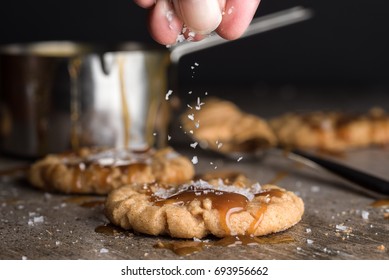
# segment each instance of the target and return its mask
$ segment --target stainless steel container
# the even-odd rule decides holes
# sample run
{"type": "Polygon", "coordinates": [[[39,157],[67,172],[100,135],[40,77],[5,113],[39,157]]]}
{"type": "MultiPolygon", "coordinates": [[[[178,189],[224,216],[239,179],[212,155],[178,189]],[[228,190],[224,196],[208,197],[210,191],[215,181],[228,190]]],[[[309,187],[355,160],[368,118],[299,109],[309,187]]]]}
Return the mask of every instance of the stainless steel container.
{"type": "MultiPolygon", "coordinates": [[[[152,146],[162,146],[166,143],[169,118],[168,102],[163,99],[167,92],[169,66],[176,65],[183,55],[228,42],[217,36],[212,36],[200,42],[184,43],[170,49],[160,46],[151,47],[134,43],[111,47],[103,46],[94,46],[69,42],[47,42],[5,46],[0,49],[0,146],[2,152],[26,157],[38,157],[49,153],[60,152],[84,146],[104,146],[135,149],[142,149],[152,146]]],[[[301,21],[310,17],[311,11],[297,7],[256,19],[250,26],[242,38],[301,21]]]]}
{"type": "Polygon", "coordinates": [[[167,89],[167,68],[169,64],[169,52],[163,48],[149,48],[143,45],[129,44],[113,48],[100,48],[69,42],[47,42],[20,46],[13,45],[3,48],[0,59],[1,125],[1,146],[3,151],[16,155],[27,156],[39,156],[49,153],[63,151],[84,146],[111,146],[138,149],[142,149],[156,144],[163,145],[162,137],[166,138],[167,119],[156,117],[162,109],[161,96],[167,89]]]}

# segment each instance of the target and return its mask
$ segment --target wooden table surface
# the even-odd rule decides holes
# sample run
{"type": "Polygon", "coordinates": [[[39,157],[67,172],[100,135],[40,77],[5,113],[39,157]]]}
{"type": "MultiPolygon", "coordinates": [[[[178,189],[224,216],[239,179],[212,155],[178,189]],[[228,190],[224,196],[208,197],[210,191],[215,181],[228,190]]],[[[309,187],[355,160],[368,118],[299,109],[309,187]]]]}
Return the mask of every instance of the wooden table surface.
{"type": "MultiPolygon", "coordinates": [[[[277,185],[297,193],[305,201],[305,213],[301,222],[285,232],[273,235],[270,240],[253,246],[239,245],[231,247],[215,246],[208,246],[197,252],[184,256],[177,255],[171,250],[153,248],[159,241],[170,242],[171,238],[146,236],[132,232],[98,233],[95,229],[108,223],[103,211],[103,197],[93,196],[86,197],[44,193],[33,188],[20,177],[0,176],[0,259],[200,259],[351,259],[389,259],[389,229],[388,208],[378,208],[370,206],[377,198],[370,197],[351,186],[322,171],[299,165],[284,157],[269,154],[259,159],[251,161],[245,158],[240,162],[220,158],[198,149],[194,150],[186,144],[178,143],[176,148],[189,157],[196,155],[200,158],[195,170],[199,173],[205,172],[211,169],[240,171],[264,184],[278,177],[277,185]],[[277,242],[281,239],[285,239],[290,242],[277,242]]],[[[343,157],[333,159],[389,180],[389,149],[371,148],[349,152],[343,157]]],[[[282,90],[268,99],[275,108],[273,112],[264,104],[258,101],[256,107],[246,105],[250,103],[250,98],[242,99],[241,105],[249,111],[270,115],[281,111],[276,102],[286,96],[298,106],[302,104],[309,104],[310,94],[285,94],[282,90]],[[306,103],[300,103],[304,96],[306,103]]],[[[361,100],[350,103],[350,107],[361,108],[375,104],[380,100],[389,100],[388,96],[379,91],[369,96],[361,95],[361,100]]],[[[24,161],[2,156],[0,160],[0,170],[5,170],[11,167],[23,165],[24,161]]],[[[251,90],[253,100],[266,94],[251,90]]],[[[328,98],[328,103],[321,101],[321,104],[339,104],[339,100],[328,98]]],[[[294,107],[288,108],[284,104],[283,111],[294,107]]]]}

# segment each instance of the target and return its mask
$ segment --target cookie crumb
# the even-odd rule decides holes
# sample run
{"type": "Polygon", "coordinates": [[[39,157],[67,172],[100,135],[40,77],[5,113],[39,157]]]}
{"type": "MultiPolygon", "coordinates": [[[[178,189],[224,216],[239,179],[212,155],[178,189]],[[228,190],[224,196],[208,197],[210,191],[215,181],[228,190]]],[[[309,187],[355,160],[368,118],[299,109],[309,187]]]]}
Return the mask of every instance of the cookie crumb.
{"type": "Polygon", "coordinates": [[[378,250],[383,252],[384,250],[385,252],[386,248],[384,245],[381,245],[377,246],[377,248],[378,250]]]}

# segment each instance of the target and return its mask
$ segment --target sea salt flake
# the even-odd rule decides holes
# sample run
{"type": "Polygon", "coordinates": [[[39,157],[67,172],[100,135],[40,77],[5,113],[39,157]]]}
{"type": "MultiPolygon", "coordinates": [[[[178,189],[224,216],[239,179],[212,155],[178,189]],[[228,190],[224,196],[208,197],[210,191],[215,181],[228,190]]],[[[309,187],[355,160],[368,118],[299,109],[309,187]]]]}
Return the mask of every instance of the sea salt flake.
{"type": "Polygon", "coordinates": [[[362,219],[363,218],[365,220],[369,219],[369,212],[364,210],[361,212],[362,219]]]}
{"type": "Polygon", "coordinates": [[[349,227],[342,224],[338,224],[340,225],[336,225],[336,228],[337,230],[345,232],[350,230],[350,229],[349,227]]]}
{"type": "Polygon", "coordinates": [[[44,221],[44,217],[42,216],[38,216],[40,217],[34,217],[33,220],[34,223],[43,223],[44,221]]]}
{"type": "Polygon", "coordinates": [[[198,157],[197,156],[193,156],[192,160],[191,160],[193,164],[197,164],[198,162],[198,157]]]}
{"type": "Polygon", "coordinates": [[[306,233],[311,233],[311,229],[310,228],[306,228],[306,233]]]}
{"type": "Polygon", "coordinates": [[[191,95],[192,93],[192,91],[189,91],[188,94],[191,95]]]}
{"type": "Polygon", "coordinates": [[[189,114],[188,117],[190,120],[194,121],[194,114],[189,114]]]}
{"type": "Polygon", "coordinates": [[[309,239],[305,240],[308,242],[306,243],[310,245],[313,244],[313,240],[309,239]]]}
{"type": "Polygon", "coordinates": [[[27,260],[28,258],[26,256],[22,256],[22,260],[27,260]]]}
{"type": "Polygon", "coordinates": [[[100,249],[100,253],[108,253],[109,251],[109,250],[105,248],[101,248],[103,249],[100,249]]]}
{"type": "Polygon", "coordinates": [[[191,109],[193,109],[193,107],[191,105],[187,104],[187,107],[191,109]]]}
{"type": "Polygon", "coordinates": [[[237,160],[237,162],[240,162],[243,158],[244,157],[239,157],[237,160]]]}
{"type": "Polygon", "coordinates": [[[194,64],[195,66],[199,66],[199,63],[195,62],[194,64]]]}
{"type": "Polygon", "coordinates": [[[167,137],[168,142],[169,141],[171,140],[171,136],[169,134],[167,137]]]}
{"type": "Polygon", "coordinates": [[[198,144],[198,142],[195,142],[189,145],[191,146],[189,147],[196,148],[198,144]]]}
{"type": "Polygon", "coordinates": [[[198,120],[195,124],[195,126],[197,129],[201,126],[200,125],[198,120]]]}
{"type": "Polygon", "coordinates": [[[166,94],[165,99],[168,100],[169,100],[170,95],[174,92],[171,90],[169,90],[166,94]]]}

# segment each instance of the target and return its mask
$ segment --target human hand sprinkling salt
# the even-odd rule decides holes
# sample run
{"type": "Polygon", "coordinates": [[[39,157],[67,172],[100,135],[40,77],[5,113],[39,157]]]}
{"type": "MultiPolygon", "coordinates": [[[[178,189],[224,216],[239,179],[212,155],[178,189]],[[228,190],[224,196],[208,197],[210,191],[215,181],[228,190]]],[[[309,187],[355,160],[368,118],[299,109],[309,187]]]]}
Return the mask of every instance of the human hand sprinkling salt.
{"type": "Polygon", "coordinates": [[[149,24],[150,33],[155,40],[160,43],[166,45],[171,45],[176,43],[182,33],[188,40],[201,40],[206,35],[215,30],[221,37],[230,40],[236,39],[242,35],[251,21],[261,0],[133,0],[141,7],[150,9],[149,24]]]}

